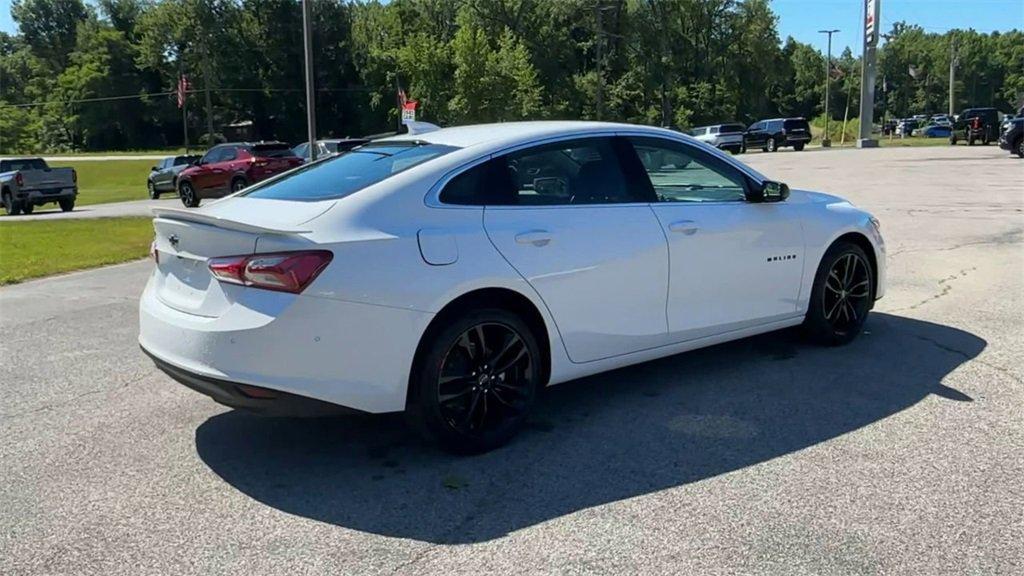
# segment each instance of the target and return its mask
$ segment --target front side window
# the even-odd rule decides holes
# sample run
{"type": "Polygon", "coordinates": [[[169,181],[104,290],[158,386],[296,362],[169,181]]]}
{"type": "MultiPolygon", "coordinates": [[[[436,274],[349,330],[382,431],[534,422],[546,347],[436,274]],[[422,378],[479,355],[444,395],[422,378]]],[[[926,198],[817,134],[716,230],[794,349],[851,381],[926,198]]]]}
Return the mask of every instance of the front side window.
{"type": "Polygon", "coordinates": [[[241,195],[258,198],[305,201],[312,201],[342,198],[386,179],[398,173],[453,151],[456,147],[412,141],[380,141],[368,144],[323,161],[304,165],[281,178],[251,188],[241,195]]]}
{"type": "Polygon", "coordinates": [[[629,138],[650,181],[659,202],[737,202],[746,200],[746,187],[743,175],[723,162],[685,144],[652,138],[629,138]]]}

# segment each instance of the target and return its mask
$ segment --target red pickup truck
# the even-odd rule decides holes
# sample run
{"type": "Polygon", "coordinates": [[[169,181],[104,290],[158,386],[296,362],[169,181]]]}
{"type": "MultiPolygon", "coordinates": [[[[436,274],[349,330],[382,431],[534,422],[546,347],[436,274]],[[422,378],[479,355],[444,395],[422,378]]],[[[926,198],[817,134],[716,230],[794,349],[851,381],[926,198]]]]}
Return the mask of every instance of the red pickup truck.
{"type": "Polygon", "coordinates": [[[230,143],[220,144],[208,150],[200,160],[179,174],[177,180],[178,191],[181,199],[186,207],[198,207],[202,199],[222,197],[241,190],[250,185],[295,167],[299,166],[303,163],[302,159],[293,154],[288,144],[280,142],[262,142],[258,143],[230,143]]]}

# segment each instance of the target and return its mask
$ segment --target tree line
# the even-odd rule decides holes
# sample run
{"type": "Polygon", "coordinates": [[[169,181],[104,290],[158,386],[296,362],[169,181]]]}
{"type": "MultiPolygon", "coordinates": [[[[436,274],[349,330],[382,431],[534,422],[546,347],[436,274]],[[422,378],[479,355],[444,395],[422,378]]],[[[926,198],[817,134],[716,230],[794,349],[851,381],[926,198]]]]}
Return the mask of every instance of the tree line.
{"type": "MultiPolygon", "coordinates": [[[[526,119],[602,119],[685,128],[706,123],[783,116],[819,117],[824,110],[825,55],[792,37],[781,41],[769,0],[409,0],[375,1],[313,0],[317,122],[321,136],[357,136],[394,129],[397,123],[396,91],[399,86],[419,103],[419,118],[444,125],[526,119]]],[[[296,141],[305,138],[302,14],[297,0],[72,0],[14,0],[11,12],[20,32],[0,35],[0,152],[142,149],[182,145],[184,121],[194,142],[215,140],[229,124],[250,120],[256,138],[296,141]],[[174,92],[181,74],[191,81],[186,119],[177,106],[174,92]],[[209,95],[214,135],[207,134],[206,88],[209,95]]],[[[946,111],[950,59],[956,59],[957,108],[988,104],[1010,112],[1024,96],[1024,35],[1019,31],[985,34],[972,31],[932,32],[897,22],[880,52],[877,113],[893,117],[946,111]]],[[[847,49],[833,56],[830,113],[835,119],[856,115],[861,62],[847,49]]]]}

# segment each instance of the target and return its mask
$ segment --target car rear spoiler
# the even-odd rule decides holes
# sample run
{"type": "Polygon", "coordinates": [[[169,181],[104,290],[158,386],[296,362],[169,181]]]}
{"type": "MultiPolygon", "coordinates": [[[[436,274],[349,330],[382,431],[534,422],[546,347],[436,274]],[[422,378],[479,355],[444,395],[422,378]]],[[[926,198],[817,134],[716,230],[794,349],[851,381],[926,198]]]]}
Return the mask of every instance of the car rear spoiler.
{"type": "Polygon", "coordinates": [[[311,232],[310,229],[278,226],[270,227],[228,219],[221,217],[180,208],[172,208],[154,207],[151,212],[157,218],[183,221],[215,226],[220,228],[259,234],[291,235],[311,232]]]}

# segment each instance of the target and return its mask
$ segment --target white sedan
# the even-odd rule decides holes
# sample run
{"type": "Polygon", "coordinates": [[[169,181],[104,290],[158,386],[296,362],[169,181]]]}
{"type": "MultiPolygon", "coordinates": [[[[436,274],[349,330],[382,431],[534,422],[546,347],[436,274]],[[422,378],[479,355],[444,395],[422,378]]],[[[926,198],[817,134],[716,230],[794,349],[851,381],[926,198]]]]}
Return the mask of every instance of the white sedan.
{"type": "Polygon", "coordinates": [[[177,380],[227,405],[269,413],[319,413],[341,408],[372,413],[406,411],[418,426],[447,449],[472,453],[501,445],[521,428],[541,387],[734,339],[798,325],[816,342],[843,345],[856,337],[885,284],[885,248],[875,218],[840,198],[816,192],[793,191],[709,146],[676,132],[643,126],[586,122],[532,122],[457,127],[375,141],[343,154],[301,167],[197,210],[155,209],[154,271],[140,302],[140,344],[160,368],[177,380]]]}

